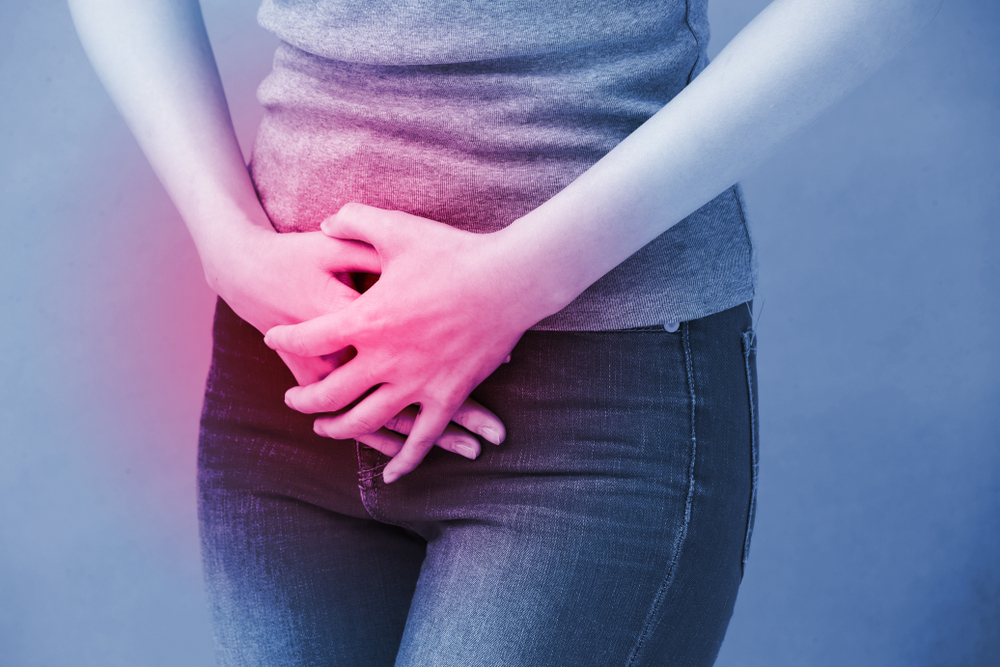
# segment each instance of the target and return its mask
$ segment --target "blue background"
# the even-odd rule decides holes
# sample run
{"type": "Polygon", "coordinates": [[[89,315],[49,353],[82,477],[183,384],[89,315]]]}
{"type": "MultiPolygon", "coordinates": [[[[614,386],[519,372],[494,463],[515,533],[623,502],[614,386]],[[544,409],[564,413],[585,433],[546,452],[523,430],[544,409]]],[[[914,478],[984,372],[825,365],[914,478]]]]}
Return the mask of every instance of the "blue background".
{"type": "MultiPolygon", "coordinates": [[[[759,352],[762,454],[758,517],[748,568],[719,666],[1000,666],[1000,384],[997,359],[1000,187],[1000,6],[991,0],[949,0],[928,32],[839,106],[803,132],[744,181],[761,257],[759,352]]],[[[211,665],[211,639],[198,559],[194,477],[197,420],[209,353],[209,328],[213,299],[181,222],[86,62],[63,3],[46,0],[0,5],[0,341],[0,664],[15,666],[211,665]]],[[[259,114],[253,90],[267,71],[275,40],[255,26],[255,2],[207,0],[205,11],[242,142],[248,148],[259,114]]],[[[712,0],[713,54],[766,3],[759,0],[712,0]]]]}

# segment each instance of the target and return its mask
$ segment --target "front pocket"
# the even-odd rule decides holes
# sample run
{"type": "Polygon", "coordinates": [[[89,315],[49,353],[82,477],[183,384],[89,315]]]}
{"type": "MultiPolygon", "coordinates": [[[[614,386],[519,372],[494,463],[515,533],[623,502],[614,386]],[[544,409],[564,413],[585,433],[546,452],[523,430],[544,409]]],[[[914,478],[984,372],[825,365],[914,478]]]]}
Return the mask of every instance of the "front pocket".
{"type": "Polygon", "coordinates": [[[742,338],[749,402],[749,409],[751,444],[751,489],[745,538],[742,559],[742,567],[744,571],[748,557],[755,516],[759,465],[759,451],[758,438],[759,430],[758,419],[756,361],[756,335],[754,329],[750,328],[742,334],[742,338]]]}

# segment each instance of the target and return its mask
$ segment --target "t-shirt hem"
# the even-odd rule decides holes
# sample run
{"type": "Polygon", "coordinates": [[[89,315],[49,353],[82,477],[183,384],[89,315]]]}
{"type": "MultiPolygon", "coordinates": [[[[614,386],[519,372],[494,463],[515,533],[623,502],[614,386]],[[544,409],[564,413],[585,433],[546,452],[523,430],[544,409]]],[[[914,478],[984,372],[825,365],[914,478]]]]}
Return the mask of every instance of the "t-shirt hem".
{"type": "Polygon", "coordinates": [[[577,304],[544,319],[529,329],[536,331],[609,331],[690,321],[718,313],[753,299],[756,294],[756,284],[749,284],[735,290],[729,290],[709,296],[678,303],[659,303],[657,296],[651,295],[644,299],[631,299],[625,303],[617,303],[612,306],[605,304],[591,304],[581,307],[577,304]]]}

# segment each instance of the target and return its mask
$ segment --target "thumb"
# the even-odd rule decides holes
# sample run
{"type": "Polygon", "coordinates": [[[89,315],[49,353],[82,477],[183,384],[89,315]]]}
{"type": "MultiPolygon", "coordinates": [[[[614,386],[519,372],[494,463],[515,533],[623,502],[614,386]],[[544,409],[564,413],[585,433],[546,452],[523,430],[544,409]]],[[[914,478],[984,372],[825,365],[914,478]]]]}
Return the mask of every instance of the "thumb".
{"type": "Polygon", "coordinates": [[[400,242],[400,237],[406,232],[405,219],[411,218],[420,219],[402,212],[386,210],[357,203],[347,203],[336,214],[323,221],[321,228],[326,235],[339,239],[361,241],[374,247],[383,256],[400,242]]]}
{"type": "Polygon", "coordinates": [[[380,274],[382,270],[381,261],[377,252],[373,246],[365,242],[320,236],[328,243],[333,245],[335,252],[328,252],[322,257],[328,269],[334,272],[360,272],[372,274],[380,274]]]}

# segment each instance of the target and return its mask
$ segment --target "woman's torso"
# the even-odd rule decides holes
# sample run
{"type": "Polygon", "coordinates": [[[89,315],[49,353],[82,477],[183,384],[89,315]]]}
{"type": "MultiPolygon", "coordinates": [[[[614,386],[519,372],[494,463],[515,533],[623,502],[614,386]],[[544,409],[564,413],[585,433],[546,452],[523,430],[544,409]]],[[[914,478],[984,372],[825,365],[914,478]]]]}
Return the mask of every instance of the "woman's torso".
{"type": "MultiPolygon", "coordinates": [[[[257,92],[266,110],[254,150],[252,172],[264,205],[278,231],[311,231],[348,201],[407,211],[477,233],[496,231],[543,203],[582,173],[672,98],[705,66],[708,34],[704,0],[663,0],[640,2],[355,2],[351,1],[291,2],[264,0],[259,21],[284,41],[276,53],[274,69],[257,92]]],[[[543,321],[535,328],[603,330],[691,320],[752,299],[755,275],[753,251],[738,189],[734,187],[664,234],[598,281],[563,311],[543,321]]]]}

